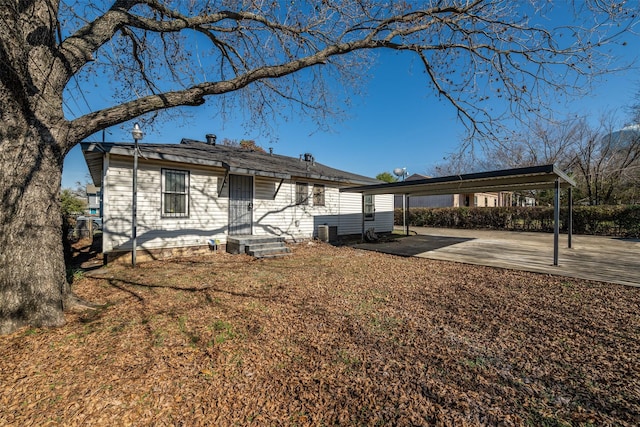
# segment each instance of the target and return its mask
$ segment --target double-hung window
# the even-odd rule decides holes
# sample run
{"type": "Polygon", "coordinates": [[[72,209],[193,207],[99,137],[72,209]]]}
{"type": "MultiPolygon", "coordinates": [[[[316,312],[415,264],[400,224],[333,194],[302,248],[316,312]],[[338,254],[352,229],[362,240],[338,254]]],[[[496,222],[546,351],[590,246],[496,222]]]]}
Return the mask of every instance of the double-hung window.
{"type": "Polygon", "coordinates": [[[373,195],[364,195],[364,219],[367,220],[374,220],[375,210],[375,204],[374,200],[375,200],[373,195]]]}
{"type": "Polygon", "coordinates": [[[162,169],[162,217],[188,217],[189,213],[189,172],[181,170],[162,169]]]}
{"type": "Polygon", "coordinates": [[[304,205],[308,204],[308,185],[307,183],[303,183],[297,182],[296,185],[296,204],[299,205],[304,205]]]}
{"type": "Polygon", "coordinates": [[[325,206],[325,186],[321,184],[314,184],[313,187],[313,205],[316,206],[325,206]]]}

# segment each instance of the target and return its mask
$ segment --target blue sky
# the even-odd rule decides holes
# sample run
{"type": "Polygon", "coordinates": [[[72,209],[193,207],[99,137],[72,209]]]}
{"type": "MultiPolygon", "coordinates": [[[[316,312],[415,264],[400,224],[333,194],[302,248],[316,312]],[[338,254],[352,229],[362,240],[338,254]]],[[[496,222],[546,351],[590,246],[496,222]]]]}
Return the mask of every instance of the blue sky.
{"type": "MultiPolygon", "coordinates": [[[[206,133],[215,133],[219,139],[253,139],[264,148],[273,147],[275,153],[296,157],[310,151],[318,162],[340,169],[372,177],[383,171],[389,172],[398,167],[406,167],[409,173],[424,173],[458,147],[465,135],[465,128],[457,121],[454,108],[439,98],[427,85],[421,70],[408,57],[391,52],[381,54],[378,61],[370,70],[370,76],[362,95],[355,96],[344,120],[332,124],[330,132],[317,132],[313,123],[303,117],[274,124],[277,141],[245,129],[242,120],[243,113],[238,111],[237,118],[224,122],[219,118],[213,120],[206,106],[189,109],[191,118],[179,118],[157,125],[152,129],[144,129],[145,136],[141,143],[177,143],[183,138],[204,140],[206,133]]],[[[638,67],[604,77],[590,95],[570,102],[561,108],[561,113],[586,115],[596,121],[602,113],[618,109],[620,117],[624,116],[623,110],[639,100],[640,86],[640,72],[638,67]]],[[[89,180],[87,167],[78,145],[65,158],[62,188],[74,188],[77,182],[84,183],[89,180]]],[[[630,61],[640,52],[640,37],[630,35],[623,38],[628,44],[616,51],[630,61]]],[[[106,141],[132,142],[130,131],[131,123],[107,130],[106,141]]],[[[100,141],[102,136],[98,134],[86,139],[90,141],[100,141]]],[[[95,97],[86,100],[93,109],[98,105],[91,105],[95,97]]]]}

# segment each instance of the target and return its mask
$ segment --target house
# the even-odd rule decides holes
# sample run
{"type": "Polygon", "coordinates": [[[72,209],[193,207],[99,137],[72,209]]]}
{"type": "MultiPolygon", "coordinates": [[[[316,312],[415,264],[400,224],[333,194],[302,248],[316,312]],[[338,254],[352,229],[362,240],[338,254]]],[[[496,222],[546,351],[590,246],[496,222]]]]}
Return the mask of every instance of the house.
{"type": "MultiPolygon", "coordinates": [[[[231,236],[277,236],[296,241],[316,237],[320,225],[328,225],[338,235],[361,234],[364,229],[374,228],[376,232],[390,232],[393,228],[393,195],[370,196],[339,191],[349,186],[379,183],[377,180],[332,168],[319,163],[308,152],[298,158],[215,144],[215,138],[207,138],[207,142],[183,139],[180,144],[139,144],[137,183],[137,250],[155,257],[187,250],[206,249],[209,240],[224,247],[231,236]]],[[[132,251],[132,221],[134,143],[82,143],[82,150],[94,183],[102,188],[103,252],[108,261],[132,251]]]]}
{"type": "Polygon", "coordinates": [[[86,187],[87,208],[84,213],[91,216],[101,216],[101,193],[100,188],[92,184],[87,184],[86,187]]]}
{"type": "MultiPolygon", "coordinates": [[[[486,207],[511,206],[515,202],[514,193],[505,191],[503,192],[465,193],[459,194],[412,196],[408,203],[411,208],[423,207],[428,208],[455,207],[486,207]]],[[[405,181],[419,180],[432,178],[428,176],[419,174],[414,174],[407,177],[405,181]]],[[[403,195],[395,195],[394,202],[394,208],[403,208],[403,195]]]]}

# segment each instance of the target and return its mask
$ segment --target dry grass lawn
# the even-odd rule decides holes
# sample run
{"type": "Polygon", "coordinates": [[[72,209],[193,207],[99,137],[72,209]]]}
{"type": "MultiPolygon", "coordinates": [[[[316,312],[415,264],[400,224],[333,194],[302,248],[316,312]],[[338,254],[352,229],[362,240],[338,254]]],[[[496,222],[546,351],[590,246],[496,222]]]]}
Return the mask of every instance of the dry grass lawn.
{"type": "Polygon", "coordinates": [[[245,256],[222,254],[144,263],[136,269],[115,265],[76,276],[73,286],[77,294],[104,306],[97,311],[68,315],[68,323],[59,329],[25,329],[0,338],[0,425],[220,425],[452,425],[527,425],[536,426],[603,425],[640,425],[640,289],[535,274],[413,258],[404,258],[317,243],[293,245],[293,255],[283,259],[255,260],[245,256]]]}

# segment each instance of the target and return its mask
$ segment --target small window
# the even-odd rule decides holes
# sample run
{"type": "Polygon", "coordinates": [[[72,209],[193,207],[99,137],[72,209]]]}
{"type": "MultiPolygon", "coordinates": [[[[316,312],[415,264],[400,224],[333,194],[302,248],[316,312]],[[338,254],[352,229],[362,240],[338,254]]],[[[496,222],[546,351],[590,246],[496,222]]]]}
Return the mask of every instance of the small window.
{"type": "Polygon", "coordinates": [[[374,220],[375,211],[374,196],[372,195],[364,195],[364,219],[367,220],[374,220]]]}
{"type": "Polygon", "coordinates": [[[498,200],[496,199],[494,199],[494,207],[497,207],[498,205],[498,200]]]}
{"type": "Polygon", "coordinates": [[[325,206],[325,186],[320,184],[314,184],[313,187],[313,205],[316,206],[325,206]]]}
{"type": "Polygon", "coordinates": [[[486,197],[484,197],[484,206],[487,207],[488,207],[488,198],[486,197]]]}
{"type": "Polygon", "coordinates": [[[306,183],[296,183],[296,204],[299,205],[303,205],[308,204],[308,184],[306,183]]]}
{"type": "Polygon", "coordinates": [[[187,217],[189,214],[189,171],[162,169],[162,216],[167,217],[187,217]]]}
{"type": "Polygon", "coordinates": [[[477,207],[478,205],[478,196],[474,196],[474,207],[477,207]]]}

